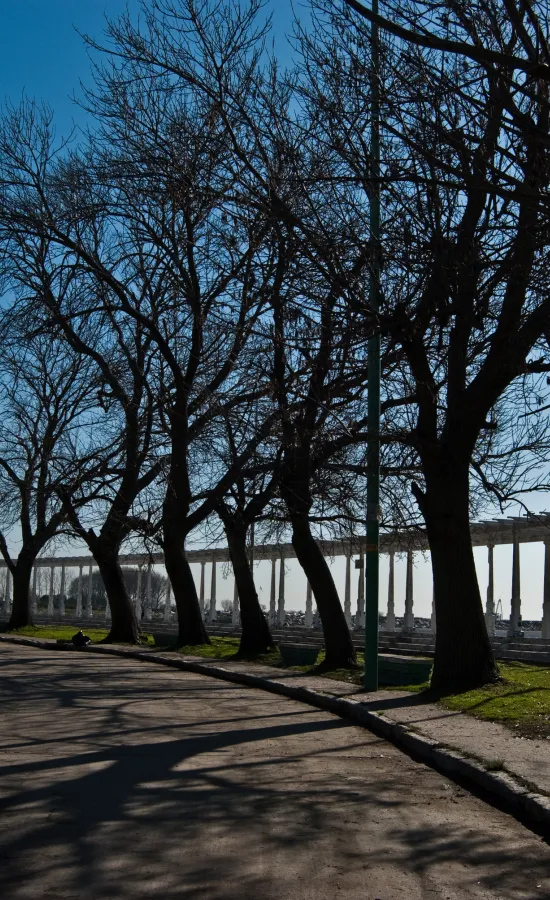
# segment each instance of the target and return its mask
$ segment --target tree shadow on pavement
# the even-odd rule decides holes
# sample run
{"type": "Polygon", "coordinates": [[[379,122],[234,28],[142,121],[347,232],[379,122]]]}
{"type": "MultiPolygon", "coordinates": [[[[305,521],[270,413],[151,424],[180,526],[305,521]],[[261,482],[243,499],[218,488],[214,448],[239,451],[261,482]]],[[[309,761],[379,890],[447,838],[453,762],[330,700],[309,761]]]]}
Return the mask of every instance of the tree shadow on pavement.
{"type": "Polygon", "coordinates": [[[482,816],[473,798],[454,799],[457,788],[368,733],[337,718],[286,699],[192,675],[151,669],[139,663],[87,659],[53,666],[49,655],[23,670],[16,654],[1,683],[0,812],[4,825],[0,839],[0,894],[4,900],[35,900],[37,896],[109,900],[158,896],[164,900],[282,900],[362,896],[366,882],[374,890],[378,871],[391,883],[406,878],[410,900],[428,896],[430,879],[447,866],[450,883],[496,885],[502,898],[538,898],[537,888],[525,894],[526,880],[548,878],[550,854],[515,822],[509,834],[502,824],[490,831],[486,825],[494,810],[482,816]],[[475,805],[474,820],[459,814],[459,804],[475,805]],[[523,862],[518,867],[518,840],[523,862]]]}

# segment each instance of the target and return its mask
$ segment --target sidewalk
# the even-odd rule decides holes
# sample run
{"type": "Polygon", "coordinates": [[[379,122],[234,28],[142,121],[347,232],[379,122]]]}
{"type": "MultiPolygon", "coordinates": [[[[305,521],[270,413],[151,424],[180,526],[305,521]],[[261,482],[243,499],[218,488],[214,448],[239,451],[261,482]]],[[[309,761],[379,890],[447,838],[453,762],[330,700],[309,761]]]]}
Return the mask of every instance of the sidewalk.
{"type": "MultiPolygon", "coordinates": [[[[218,661],[162,650],[91,644],[81,649],[69,648],[69,652],[85,652],[132,658],[230,681],[280,694],[348,718],[378,734],[423,762],[482,791],[508,808],[511,812],[550,834],[550,740],[518,737],[502,725],[475,718],[466,714],[447,710],[437,704],[424,702],[421,695],[403,691],[382,690],[368,694],[356,686],[326,678],[258,664],[224,659],[218,661]]],[[[59,651],[55,641],[0,636],[0,640],[59,651]]]]}

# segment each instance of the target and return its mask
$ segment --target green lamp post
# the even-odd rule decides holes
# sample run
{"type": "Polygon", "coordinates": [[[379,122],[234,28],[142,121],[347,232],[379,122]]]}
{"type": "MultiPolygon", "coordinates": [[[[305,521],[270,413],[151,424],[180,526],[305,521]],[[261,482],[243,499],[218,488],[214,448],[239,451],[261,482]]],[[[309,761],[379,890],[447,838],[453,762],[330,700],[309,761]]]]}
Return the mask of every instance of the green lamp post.
{"type": "MultiPolygon", "coordinates": [[[[366,690],[374,691],[378,688],[379,568],[380,447],[380,336],[377,328],[376,333],[368,340],[368,411],[367,488],[366,554],[365,647],[364,686],[366,690]]],[[[379,68],[379,28],[373,21],[371,25],[371,176],[370,199],[370,236],[372,247],[369,294],[370,308],[375,321],[379,309],[380,295],[380,95],[379,68]]],[[[372,0],[372,13],[378,15],[378,0],[372,0]]]]}

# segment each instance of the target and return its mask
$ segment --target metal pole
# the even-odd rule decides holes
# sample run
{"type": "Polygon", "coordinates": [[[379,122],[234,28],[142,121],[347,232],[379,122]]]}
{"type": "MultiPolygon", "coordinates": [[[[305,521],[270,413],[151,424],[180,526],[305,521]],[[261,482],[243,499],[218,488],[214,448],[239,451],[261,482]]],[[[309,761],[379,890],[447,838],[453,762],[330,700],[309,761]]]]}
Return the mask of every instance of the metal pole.
{"type": "MultiPolygon", "coordinates": [[[[379,27],[372,22],[371,29],[371,150],[370,221],[370,234],[372,249],[369,296],[370,309],[373,316],[372,325],[377,331],[368,341],[368,444],[367,455],[366,590],[365,617],[365,654],[364,685],[366,690],[373,691],[378,689],[379,567],[379,533],[380,401],[380,336],[376,325],[380,296],[380,98],[379,75],[379,27]]],[[[372,13],[378,16],[378,0],[372,0],[372,13]]]]}

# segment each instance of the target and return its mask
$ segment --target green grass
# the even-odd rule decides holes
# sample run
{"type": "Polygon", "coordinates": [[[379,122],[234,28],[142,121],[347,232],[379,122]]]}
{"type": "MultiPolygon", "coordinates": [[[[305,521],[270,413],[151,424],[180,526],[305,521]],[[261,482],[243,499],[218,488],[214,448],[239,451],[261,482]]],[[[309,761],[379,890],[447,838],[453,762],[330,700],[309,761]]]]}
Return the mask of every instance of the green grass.
{"type": "MultiPolygon", "coordinates": [[[[177,648],[177,652],[181,653],[182,655],[221,660],[235,658],[239,648],[240,640],[236,637],[224,637],[210,636],[210,645],[186,646],[177,648]]],[[[255,657],[249,662],[279,667],[289,668],[293,671],[311,672],[314,667],[308,666],[299,666],[287,667],[282,660],[278,648],[270,652],[255,657]]],[[[321,651],[317,661],[324,659],[324,652],[321,651]]]]}
{"type": "MultiPolygon", "coordinates": [[[[221,660],[235,658],[239,648],[240,640],[236,637],[219,637],[214,635],[209,637],[211,642],[209,645],[200,645],[196,646],[192,645],[175,648],[181,655],[199,657],[207,659],[212,659],[221,660]]],[[[282,663],[278,649],[274,651],[255,657],[253,661],[259,663],[270,665],[281,665],[282,663]]],[[[159,646],[170,647],[169,642],[165,643],[160,641],[159,646]]]]}
{"type": "MultiPolygon", "coordinates": [[[[51,639],[55,640],[60,639],[69,640],[75,634],[78,629],[73,626],[45,626],[40,625],[36,626],[28,626],[9,632],[9,634],[18,635],[40,639],[51,639]]],[[[104,629],[89,628],[85,630],[93,642],[97,642],[107,636],[108,631],[104,629]]],[[[3,631],[8,630],[4,628],[3,631]]]]}
{"type": "Polygon", "coordinates": [[[446,708],[468,713],[478,718],[499,722],[511,728],[519,734],[532,737],[543,737],[550,736],[550,668],[517,663],[501,664],[500,669],[502,681],[494,685],[444,698],[441,702],[446,708]]]}
{"type": "MultiPolygon", "coordinates": [[[[46,640],[70,640],[78,629],[73,625],[60,625],[50,626],[39,625],[35,626],[28,626],[9,632],[10,634],[46,640]]],[[[83,631],[90,637],[92,642],[98,642],[107,636],[108,630],[104,628],[84,627],[83,631]]],[[[148,643],[153,644],[153,638],[149,635],[144,635],[147,639],[148,643]]],[[[1,627],[1,631],[8,633],[6,627],[1,627]]]]}
{"type": "MultiPolygon", "coordinates": [[[[191,645],[175,648],[182,655],[213,659],[220,659],[229,658],[235,655],[239,646],[239,638],[210,636],[210,645],[201,645],[195,646],[191,645]]],[[[160,640],[156,645],[169,648],[173,642],[173,637],[167,636],[166,642],[160,640]]]]}

